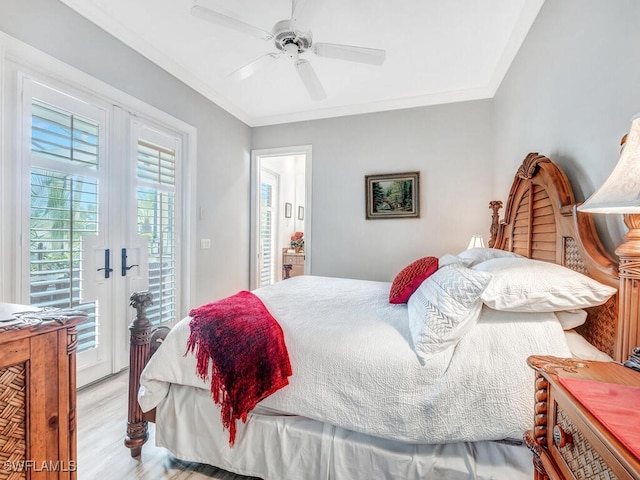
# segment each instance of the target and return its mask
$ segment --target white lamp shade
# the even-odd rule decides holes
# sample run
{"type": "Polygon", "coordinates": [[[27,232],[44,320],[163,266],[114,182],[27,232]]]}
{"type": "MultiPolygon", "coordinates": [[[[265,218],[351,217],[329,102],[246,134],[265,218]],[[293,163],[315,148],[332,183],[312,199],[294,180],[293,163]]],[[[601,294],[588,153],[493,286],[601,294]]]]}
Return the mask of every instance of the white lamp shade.
{"type": "Polygon", "coordinates": [[[579,207],[579,211],[595,213],[614,214],[640,213],[640,116],[637,116],[632,122],[631,128],[623,147],[619,161],[611,174],[600,188],[579,207]]]}
{"type": "Polygon", "coordinates": [[[476,248],[484,248],[485,246],[484,241],[482,235],[478,234],[473,234],[469,243],[467,249],[476,248]]]}

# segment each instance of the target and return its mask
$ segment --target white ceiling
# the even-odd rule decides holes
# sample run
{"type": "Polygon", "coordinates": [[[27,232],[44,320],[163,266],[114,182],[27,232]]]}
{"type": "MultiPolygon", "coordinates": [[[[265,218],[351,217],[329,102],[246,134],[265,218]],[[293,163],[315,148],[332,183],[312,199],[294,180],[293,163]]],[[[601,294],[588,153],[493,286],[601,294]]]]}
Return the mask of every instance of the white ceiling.
{"type": "Polygon", "coordinates": [[[198,4],[271,32],[275,22],[291,17],[291,0],[196,0],[77,0],[61,0],[67,5],[169,72],[250,126],[256,126],[485,98],[493,96],[545,0],[309,0],[303,21],[310,26],[315,42],[345,44],[386,50],[386,59],[382,67],[317,56],[309,51],[302,55],[311,63],[328,96],[320,102],[311,100],[288,58],[282,58],[242,81],[231,79],[229,73],[265,54],[277,51],[272,43],[205,21],[190,14],[191,6],[198,4]]]}

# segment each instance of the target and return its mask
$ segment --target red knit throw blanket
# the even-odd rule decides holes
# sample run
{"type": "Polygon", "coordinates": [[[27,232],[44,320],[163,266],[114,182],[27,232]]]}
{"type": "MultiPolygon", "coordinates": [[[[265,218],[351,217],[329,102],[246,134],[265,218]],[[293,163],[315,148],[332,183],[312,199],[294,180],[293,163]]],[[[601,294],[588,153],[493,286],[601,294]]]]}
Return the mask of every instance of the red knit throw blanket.
{"type": "Polygon", "coordinates": [[[196,351],[198,375],[207,381],[209,375],[209,364],[211,364],[211,391],[214,402],[221,406],[222,425],[230,432],[229,445],[233,446],[236,436],[236,420],[246,421],[247,415],[260,401],[288,384],[288,378],[292,372],[282,330],[260,299],[251,292],[242,291],[232,296],[191,310],[190,335],[187,346],[187,352],[196,351]]]}

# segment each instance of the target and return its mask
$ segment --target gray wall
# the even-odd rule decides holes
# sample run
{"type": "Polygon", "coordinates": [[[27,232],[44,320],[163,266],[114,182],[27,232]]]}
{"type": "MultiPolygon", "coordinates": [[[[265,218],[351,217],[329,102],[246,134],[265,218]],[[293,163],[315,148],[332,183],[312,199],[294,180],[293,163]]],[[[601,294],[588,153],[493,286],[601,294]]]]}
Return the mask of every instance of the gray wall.
{"type": "Polygon", "coordinates": [[[234,117],[73,11],[57,0],[2,0],[0,7],[0,30],[177,118],[197,128],[198,132],[197,184],[192,187],[197,189],[197,204],[194,219],[200,207],[204,208],[204,219],[197,219],[197,238],[212,238],[212,249],[198,251],[196,261],[196,304],[231,294],[248,286],[249,169],[251,128],[234,117]]]}
{"type": "Polygon", "coordinates": [[[492,185],[491,150],[492,137],[491,118],[491,101],[487,100],[288,124],[254,128],[252,146],[257,149],[306,144],[313,145],[312,226],[312,245],[311,249],[313,274],[390,281],[399,270],[412,260],[427,255],[439,256],[448,252],[457,252],[465,248],[472,234],[478,232],[488,239],[492,185]],[[420,171],[420,219],[402,219],[365,220],[364,175],[411,171],[420,171]]]}
{"type": "MultiPolygon", "coordinates": [[[[507,191],[518,163],[528,152],[536,151],[555,160],[563,167],[574,187],[576,199],[582,201],[601,185],[615,166],[619,156],[619,140],[629,129],[631,116],[640,110],[640,30],[638,26],[640,3],[636,0],[547,0],[494,99],[494,148],[496,164],[496,195],[507,191]]],[[[619,216],[597,216],[597,223],[602,237],[610,251],[621,242],[624,229],[619,216]]]]}

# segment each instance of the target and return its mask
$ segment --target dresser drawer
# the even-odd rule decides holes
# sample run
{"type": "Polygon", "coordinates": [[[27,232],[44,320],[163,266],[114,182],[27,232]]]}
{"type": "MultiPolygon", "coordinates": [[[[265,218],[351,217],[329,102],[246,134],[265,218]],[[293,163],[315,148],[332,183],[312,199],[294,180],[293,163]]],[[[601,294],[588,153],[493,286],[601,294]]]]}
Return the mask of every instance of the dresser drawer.
{"type": "MultiPolygon", "coordinates": [[[[619,477],[602,457],[599,452],[607,456],[608,452],[604,446],[598,443],[596,438],[592,443],[587,437],[572,418],[556,403],[555,409],[554,424],[550,432],[549,447],[552,455],[561,469],[565,470],[568,478],[574,478],[578,480],[608,480],[631,479],[632,477],[626,475],[619,477]]],[[[609,462],[621,469],[614,458],[609,458],[609,462]]]]}
{"type": "Polygon", "coordinates": [[[304,264],[304,255],[302,254],[285,254],[283,257],[283,264],[302,265],[304,264]]]}
{"type": "Polygon", "coordinates": [[[549,426],[547,436],[547,444],[551,455],[559,468],[567,479],[584,480],[633,480],[639,478],[630,474],[617,459],[616,454],[600,440],[592,421],[585,421],[572,403],[562,395],[557,395],[552,387],[551,396],[552,413],[549,417],[549,426]]]}

